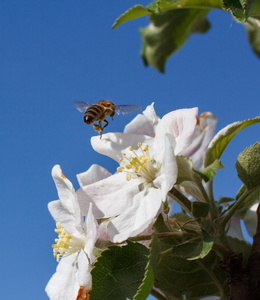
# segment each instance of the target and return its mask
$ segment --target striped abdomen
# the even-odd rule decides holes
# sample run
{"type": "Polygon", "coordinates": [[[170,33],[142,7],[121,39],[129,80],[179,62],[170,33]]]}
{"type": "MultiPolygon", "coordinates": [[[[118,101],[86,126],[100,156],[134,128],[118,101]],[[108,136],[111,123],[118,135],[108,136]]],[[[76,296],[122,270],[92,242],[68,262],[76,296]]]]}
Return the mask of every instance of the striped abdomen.
{"type": "Polygon", "coordinates": [[[83,121],[87,124],[93,124],[93,123],[101,118],[104,112],[104,110],[102,106],[96,104],[91,106],[85,111],[83,118],[83,121]]]}

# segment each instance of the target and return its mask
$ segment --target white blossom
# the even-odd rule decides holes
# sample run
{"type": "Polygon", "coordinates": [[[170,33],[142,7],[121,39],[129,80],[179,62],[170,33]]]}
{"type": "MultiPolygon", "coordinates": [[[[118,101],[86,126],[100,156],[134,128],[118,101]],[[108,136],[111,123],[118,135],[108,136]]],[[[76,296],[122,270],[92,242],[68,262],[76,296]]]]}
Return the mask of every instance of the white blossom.
{"type": "Polygon", "coordinates": [[[95,260],[93,253],[94,246],[98,235],[98,227],[92,212],[92,205],[90,205],[85,218],[81,215],[80,207],[78,202],[76,193],[70,181],[62,173],[60,166],[56,165],[52,170],[52,174],[59,196],[59,200],[53,201],[48,204],[48,208],[56,223],[57,228],[55,230],[58,236],[53,247],[53,254],[59,263],[57,267],[56,272],[49,281],[46,287],[46,292],[51,300],[62,300],[80,299],[80,295],[85,295],[87,300],[87,295],[92,287],[92,280],[90,271],[95,260]]]}
{"type": "MultiPolygon", "coordinates": [[[[90,185],[82,187],[77,193],[83,214],[88,210],[89,203],[93,203],[93,211],[97,218],[111,218],[108,224],[108,233],[112,242],[116,242],[120,243],[129,237],[136,236],[145,230],[155,219],[162,210],[162,203],[165,202],[168,193],[171,189],[176,181],[177,175],[177,168],[175,154],[181,155],[189,147],[193,140],[193,136],[198,122],[197,116],[198,112],[197,108],[174,111],[165,116],[156,124],[154,137],[147,135],[124,133],[110,133],[103,135],[102,139],[94,137],[91,140],[92,145],[95,150],[112,158],[119,163],[118,172],[102,180],[90,185]]],[[[150,125],[152,128],[152,121],[150,125]]]]}

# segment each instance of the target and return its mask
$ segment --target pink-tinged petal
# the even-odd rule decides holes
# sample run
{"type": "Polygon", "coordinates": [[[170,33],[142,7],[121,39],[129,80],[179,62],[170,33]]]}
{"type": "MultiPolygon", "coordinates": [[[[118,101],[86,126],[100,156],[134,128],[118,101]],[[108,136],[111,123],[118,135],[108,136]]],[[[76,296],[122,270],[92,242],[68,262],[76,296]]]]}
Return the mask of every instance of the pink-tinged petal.
{"type": "Polygon", "coordinates": [[[109,240],[109,237],[107,227],[109,222],[108,221],[104,221],[99,225],[98,234],[98,238],[101,239],[105,240],[109,240]]]}
{"type": "Polygon", "coordinates": [[[63,207],[61,202],[60,200],[56,200],[48,203],[48,208],[52,216],[56,223],[60,222],[62,227],[64,228],[73,235],[80,237],[81,235],[79,232],[79,228],[75,226],[78,222],[79,221],[75,220],[75,215],[70,213],[67,209],[63,207]]]}
{"type": "Polygon", "coordinates": [[[142,232],[152,223],[160,210],[162,201],[161,197],[161,193],[159,189],[149,188],[137,194],[136,195],[133,200],[133,204],[130,208],[126,210],[117,217],[111,220],[108,225],[108,233],[112,242],[116,243],[120,243],[130,237],[136,236],[142,232]]]}
{"type": "Polygon", "coordinates": [[[79,287],[78,279],[77,260],[78,254],[75,253],[67,257],[63,257],[59,263],[57,267],[56,272],[51,278],[48,283],[45,290],[50,299],[51,300],[69,300],[76,299],[78,293],[79,287]]]}
{"type": "Polygon", "coordinates": [[[174,137],[169,134],[166,134],[165,137],[164,153],[160,172],[157,177],[154,181],[154,185],[160,189],[162,194],[162,201],[165,201],[168,193],[171,190],[177,179],[178,171],[177,165],[176,158],[174,154],[174,140],[173,142],[174,137]]]}
{"type": "Polygon", "coordinates": [[[154,137],[154,132],[155,128],[158,123],[160,118],[156,115],[154,108],[154,103],[151,104],[151,105],[147,107],[143,113],[144,114],[139,114],[129,123],[125,126],[124,133],[129,134],[134,134],[145,135],[149,136],[154,137]]]}
{"type": "Polygon", "coordinates": [[[193,108],[189,109],[182,109],[171,112],[165,115],[161,120],[156,128],[155,138],[158,139],[158,143],[160,143],[160,137],[163,133],[168,133],[174,136],[176,141],[175,155],[181,155],[181,152],[187,148],[190,144],[192,140],[194,132],[197,122],[198,108],[193,108]]]}
{"type": "Polygon", "coordinates": [[[127,181],[124,173],[117,173],[105,179],[90,185],[85,186],[81,188],[77,191],[77,195],[81,210],[83,215],[87,215],[89,208],[90,203],[93,203],[93,213],[96,219],[103,218],[107,218],[115,216],[121,213],[132,205],[132,200],[135,194],[139,193],[138,184],[138,179],[127,181]]]}
{"type": "Polygon", "coordinates": [[[81,187],[85,186],[106,178],[110,176],[112,174],[104,168],[98,165],[94,164],[87,170],[87,171],[76,175],[80,186],[81,187]]]}
{"type": "Polygon", "coordinates": [[[208,112],[201,114],[197,119],[197,124],[194,132],[193,139],[191,143],[186,149],[182,151],[181,155],[191,158],[194,164],[194,168],[197,169],[201,168],[205,150],[210,141],[213,137],[214,136],[217,123],[217,119],[212,113],[208,112]]]}
{"type": "Polygon", "coordinates": [[[257,216],[256,212],[258,205],[258,203],[256,203],[247,211],[244,217],[244,223],[248,233],[252,238],[256,233],[257,223],[257,216]]]}
{"type": "Polygon", "coordinates": [[[87,257],[83,250],[82,249],[78,256],[78,281],[79,285],[85,287],[86,290],[91,290],[92,286],[92,277],[90,271],[91,273],[91,266],[87,257]]]}
{"type": "Polygon", "coordinates": [[[89,259],[90,259],[90,263],[93,263],[95,259],[94,254],[93,256],[93,251],[95,243],[98,237],[97,234],[98,229],[98,225],[96,220],[94,217],[92,210],[92,203],[90,203],[89,208],[89,210],[85,220],[84,228],[86,233],[86,244],[84,248],[85,253],[87,254],[89,259]]]}
{"type": "Polygon", "coordinates": [[[140,142],[144,142],[146,138],[150,138],[149,137],[142,135],[131,134],[115,133],[109,133],[102,135],[102,139],[96,136],[91,138],[91,143],[94,150],[99,153],[107,156],[113,159],[118,162],[122,157],[122,152],[130,146],[131,146],[135,149],[137,148],[137,144],[140,142]]]}

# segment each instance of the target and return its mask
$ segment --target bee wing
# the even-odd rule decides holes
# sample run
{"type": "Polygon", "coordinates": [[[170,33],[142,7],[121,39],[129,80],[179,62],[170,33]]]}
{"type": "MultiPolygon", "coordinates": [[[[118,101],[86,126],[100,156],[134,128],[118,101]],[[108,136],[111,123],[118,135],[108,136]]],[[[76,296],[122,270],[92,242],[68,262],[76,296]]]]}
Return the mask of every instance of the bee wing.
{"type": "Polygon", "coordinates": [[[115,112],[119,115],[127,115],[133,113],[139,112],[142,108],[140,106],[136,105],[116,105],[115,112]]]}
{"type": "Polygon", "coordinates": [[[74,102],[77,109],[81,112],[85,112],[87,108],[93,105],[93,104],[86,102],[80,101],[76,101],[74,102]]]}

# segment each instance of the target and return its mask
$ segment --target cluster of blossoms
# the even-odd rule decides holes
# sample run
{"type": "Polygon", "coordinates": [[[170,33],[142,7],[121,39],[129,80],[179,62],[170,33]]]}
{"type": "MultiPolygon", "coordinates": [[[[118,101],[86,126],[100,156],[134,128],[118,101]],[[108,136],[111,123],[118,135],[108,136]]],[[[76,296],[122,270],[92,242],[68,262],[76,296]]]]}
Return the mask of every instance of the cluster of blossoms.
{"type": "Polygon", "coordinates": [[[124,133],[112,133],[104,134],[101,140],[98,135],[90,140],[94,150],[115,160],[119,165],[116,172],[112,174],[98,165],[92,165],[88,171],[77,176],[80,187],[76,192],[70,182],[63,174],[59,165],[54,166],[52,174],[59,196],[59,200],[50,202],[48,206],[50,212],[56,222],[58,238],[53,246],[53,253],[59,263],[56,272],[50,280],[46,288],[46,292],[51,300],[89,299],[88,294],[92,287],[91,271],[96,259],[94,254],[99,251],[95,248],[98,242],[122,243],[130,237],[149,233],[158,215],[166,211],[165,207],[170,207],[168,194],[176,183],[178,173],[176,156],[182,156],[189,157],[193,162],[195,168],[201,168],[205,150],[215,131],[217,119],[210,113],[205,113],[198,117],[198,108],[183,109],[170,112],[160,119],[156,114],[152,103],[142,114],[136,116],[125,128],[124,133]]]}

